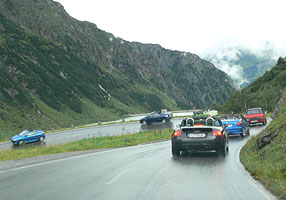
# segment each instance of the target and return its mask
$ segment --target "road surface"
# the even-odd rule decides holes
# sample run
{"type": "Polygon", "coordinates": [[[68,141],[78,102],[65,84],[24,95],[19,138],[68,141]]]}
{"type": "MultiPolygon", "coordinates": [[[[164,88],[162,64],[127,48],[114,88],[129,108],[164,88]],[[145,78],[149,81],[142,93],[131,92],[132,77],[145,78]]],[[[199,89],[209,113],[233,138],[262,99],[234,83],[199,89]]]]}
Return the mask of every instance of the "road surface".
{"type": "MultiPolygon", "coordinates": [[[[249,199],[254,200],[277,199],[267,191],[245,171],[239,160],[239,153],[242,146],[250,138],[232,137],[230,140],[230,149],[228,155],[224,158],[211,153],[203,154],[185,154],[178,158],[171,157],[171,142],[167,141],[136,146],[89,153],[90,154],[81,155],[29,165],[24,164],[20,167],[16,168],[12,166],[1,171],[0,168],[0,197],[4,200],[29,200],[51,200],[89,199],[144,200],[160,199],[173,200],[202,200],[207,199],[232,200],[249,199]]],[[[251,136],[256,134],[263,128],[263,126],[251,127],[251,136]]]]}

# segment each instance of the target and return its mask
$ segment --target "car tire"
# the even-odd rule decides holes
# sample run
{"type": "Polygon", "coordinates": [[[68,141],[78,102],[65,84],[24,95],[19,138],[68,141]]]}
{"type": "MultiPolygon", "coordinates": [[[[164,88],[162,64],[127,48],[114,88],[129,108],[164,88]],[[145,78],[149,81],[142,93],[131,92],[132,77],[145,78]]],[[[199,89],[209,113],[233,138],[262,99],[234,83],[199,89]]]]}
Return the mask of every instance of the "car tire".
{"type": "Polygon", "coordinates": [[[39,140],[41,142],[45,141],[44,140],[44,137],[42,135],[39,140]]]}
{"type": "Polygon", "coordinates": [[[250,128],[248,126],[248,129],[246,133],[248,135],[250,135],[250,128]]]}
{"type": "Polygon", "coordinates": [[[226,156],[229,150],[229,147],[227,147],[224,145],[220,150],[219,148],[219,152],[224,158],[226,156]]]}
{"type": "Polygon", "coordinates": [[[266,118],[262,124],[265,125],[267,124],[267,121],[266,118]]]}
{"type": "Polygon", "coordinates": [[[167,122],[165,118],[164,120],[163,118],[162,123],[166,124],[167,122]]]}
{"type": "Polygon", "coordinates": [[[22,146],[24,143],[23,139],[22,141],[21,139],[18,144],[20,145],[18,146],[22,146]]]}
{"type": "Polygon", "coordinates": [[[147,125],[147,121],[142,121],[142,125],[147,125]]]}
{"type": "Polygon", "coordinates": [[[180,152],[176,147],[175,149],[174,145],[172,145],[172,155],[175,157],[179,157],[180,156],[180,152]]]}
{"type": "Polygon", "coordinates": [[[245,129],[243,127],[243,132],[239,135],[243,138],[245,134],[245,129]]]}

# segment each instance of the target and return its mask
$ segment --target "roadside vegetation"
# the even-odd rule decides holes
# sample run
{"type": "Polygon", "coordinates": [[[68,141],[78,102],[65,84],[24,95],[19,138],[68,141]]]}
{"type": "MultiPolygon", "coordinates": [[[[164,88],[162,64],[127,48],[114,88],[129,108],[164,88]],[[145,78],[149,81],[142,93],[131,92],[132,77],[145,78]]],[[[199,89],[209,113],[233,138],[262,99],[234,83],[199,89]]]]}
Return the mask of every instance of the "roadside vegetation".
{"type": "Polygon", "coordinates": [[[58,145],[48,146],[28,146],[28,145],[18,148],[10,150],[0,151],[0,161],[17,159],[21,159],[29,157],[33,157],[42,155],[46,155],[60,153],[79,151],[92,150],[111,148],[116,148],[136,145],[150,142],[170,139],[173,131],[172,129],[164,129],[166,130],[148,131],[144,132],[140,132],[136,134],[132,134],[116,136],[111,136],[92,138],[85,139],[78,141],[70,143],[58,145]]]}
{"type": "Polygon", "coordinates": [[[274,120],[271,123],[264,131],[255,137],[252,137],[247,144],[243,147],[241,152],[240,157],[242,163],[249,172],[257,179],[261,182],[271,191],[278,197],[282,199],[286,199],[286,133],[286,97],[284,94],[284,102],[279,101],[282,106],[279,111],[278,117],[274,120]]]}

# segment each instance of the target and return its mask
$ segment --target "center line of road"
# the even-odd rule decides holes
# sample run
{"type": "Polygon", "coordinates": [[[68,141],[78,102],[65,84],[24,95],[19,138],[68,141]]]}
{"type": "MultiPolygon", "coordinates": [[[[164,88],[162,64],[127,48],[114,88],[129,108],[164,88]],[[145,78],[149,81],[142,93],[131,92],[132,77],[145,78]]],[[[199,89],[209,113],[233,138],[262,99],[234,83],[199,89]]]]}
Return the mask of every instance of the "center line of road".
{"type": "Polygon", "coordinates": [[[118,174],[109,181],[105,184],[107,185],[111,185],[115,182],[123,175],[131,169],[128,169],[130,168],[126,169],[118,174]]]}

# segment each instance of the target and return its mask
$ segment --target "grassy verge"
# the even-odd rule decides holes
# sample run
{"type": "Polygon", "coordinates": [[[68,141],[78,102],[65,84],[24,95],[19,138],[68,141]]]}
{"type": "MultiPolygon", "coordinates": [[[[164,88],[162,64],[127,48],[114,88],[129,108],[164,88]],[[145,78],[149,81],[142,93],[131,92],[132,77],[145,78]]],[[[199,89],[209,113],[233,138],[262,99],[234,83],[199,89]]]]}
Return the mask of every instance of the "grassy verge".
{"type": "Polygon", "coordinates": [[[157,141],[161,140],[170,139],[173,130],[169,130],[165,129],[167,130],[151,131],[142,132],[135,134],[124,135],[118,136],[113,136],[94,138],[90,138],[70,143],[58,145],[37,147],[22,148],[10,150],[0,151],[0,161],[16,159],[21,159],[29,157],[52,154],[70,152],[77,151],[92,150],[110,148],[115,148],[128,146],[132,146],[153,141],[157,141]]]}
{"type": "Polygon", "coordinates": [[[252,137],[248,142],[242,149],[240,156],[241,162],[252,175],[261,182],[271,191],[278,197],[282,199],[286,199],[286,110],[284,106],[284,110],[277,119],[272,122],[266,130],[270,131],[271,133],[275,133],[276,131],[280,131],[277,137],[267,145],[260,149],[255,147],[257,139],[262,133],[255,137],[252,137]]]}

